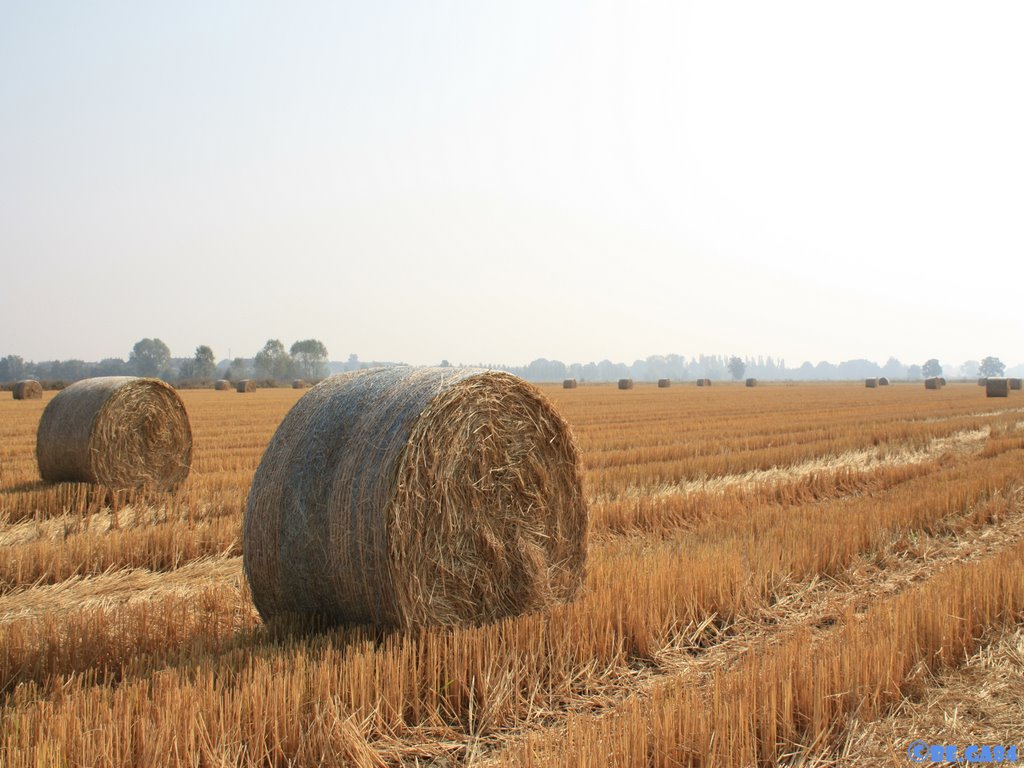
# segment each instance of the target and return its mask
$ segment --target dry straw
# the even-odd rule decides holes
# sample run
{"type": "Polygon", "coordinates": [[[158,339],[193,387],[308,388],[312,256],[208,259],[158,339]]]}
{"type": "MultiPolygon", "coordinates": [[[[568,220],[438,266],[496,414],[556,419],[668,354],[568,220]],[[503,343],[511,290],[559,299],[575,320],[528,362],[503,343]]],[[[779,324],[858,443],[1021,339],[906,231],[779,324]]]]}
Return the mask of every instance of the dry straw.
{"type": "Polygon", "coordinates": [[[257,388],[255,380],[249,379],[245,379],[237,382],[236,389],[238,393],[248,393],[255,392],[257,388]]]}
{"type": "Polygon", "coordinates": [[[578,382],[575,378],[563,379],[563,389],[574,389],[578,387],[578,382]]]}
{"type": "Polygon", "coordinates": [[[758,382],[756,378],[747,378],[745,382],[745,387],[756,387],[758,382]]]}
{"type": "Polygon", "coordinates": [[[875,388],[878,386],[879,382],[878,378],[865,378],[865,388],[875,388]]]}
{"type": "Polygon", "coordinates": [[[243,521],[244,567],[256,607],[265,620],[313,615],[329,622],[366,623],[395,627],[489,621],[541,608],[572,597],[583,582],[589,514],[582,491],[579,455],[567,424],[535,388],[510,374],[472,369],[394,367],[330,376],[303,396],[284,419],[265,452],[252,483],[243,521]]]}
{"type": "Polygon", "coordinates": [[[671,380],[666,378],[662,378],[658,380],[657,385],[660,388],[669,388],[671,385],[671,380]]]}
{"type": "Polygon", "coordinates": [[[231,382],[226,379],[218,379],[214,385],[214,389],[218,391],[230,391],[232,388],[231,382]]]}
{"type": "Polygon", "coordinates": [[[41,477],[49,482],[70,481],[96,483],[115,488],[149,487],[171,489],[183,482],[189,473],[192,449],[192,436],[188,417],[180,397],[172,387],[160,380],[129,377],[99,377],[76,382],[57,394],[46,407],[38,427],[36,453],[41,477]]]}
{"type": "Polygon", "coordinates": [[[292,389],[303,389],[307,387],[306,381],[302,379],[294,379],[292,382],[292,389]]]}
{"type": "Polygon", "coordinates": [[[1002,377],[990,377],[985,380],[986,392],[986,397],[1008,397],[1010,388],[1010,383],[1009,379],[1002,377]]]}
{"type": "Polygon", "coordinates": [[[623,390],[628,390],[633,388],[633,380],[630,378],[623,378],[618,380],[618,389],[623,390]]]}
{"type": "Polygon", "coordinates": [[[33,380],[23,380],[15,383],[12,392],[14,400],[38,399],[42,399],[42,388],[40,382],[33,380]]]}

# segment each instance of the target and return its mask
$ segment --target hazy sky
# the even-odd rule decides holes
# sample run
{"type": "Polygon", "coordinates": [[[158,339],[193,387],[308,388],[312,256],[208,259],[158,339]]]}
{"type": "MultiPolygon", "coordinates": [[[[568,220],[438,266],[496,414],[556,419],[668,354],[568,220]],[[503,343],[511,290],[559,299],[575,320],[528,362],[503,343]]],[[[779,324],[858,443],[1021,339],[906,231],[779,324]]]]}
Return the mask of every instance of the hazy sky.
{"type": "Polygon", "coordinates": [[[321,338],[334,358],[521,363],[541,356],[570,362],[669,353],[771,354],[797,363],[851,358],[958,361],[993,354],[1012,364],[1024,360],[1021,317],[1024,242],[1024,2],[740,2],[666,3],[530,2],[0,2],[0,352],[30,359],[125,357],[138,338],[160,336],[178,357],[208,343],[220,357],[254,354],[267,339],[321,338]]]}

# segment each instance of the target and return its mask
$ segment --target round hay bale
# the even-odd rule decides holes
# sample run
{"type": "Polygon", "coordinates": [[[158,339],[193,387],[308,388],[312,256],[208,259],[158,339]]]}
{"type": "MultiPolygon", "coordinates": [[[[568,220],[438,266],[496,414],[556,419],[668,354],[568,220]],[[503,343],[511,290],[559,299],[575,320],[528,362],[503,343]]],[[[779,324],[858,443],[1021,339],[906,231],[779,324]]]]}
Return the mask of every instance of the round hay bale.
{"type": "Polygon", "coordinates": [[[877,382],[879,386],[889,386],[890,382],[888,378],[883,376],[878,378],[877,382]]]}
{"type": "Polygon", "coordinates": [[[878,386],[879,382],[878,378],[865,378],[865,388],[875,388],[878,386]]]}
{"type": "Polygon", "coordinates": [[[45,408],[38,428],[36,452],[41,477],[48,482],[73,481],[95,483],[114,488],[150,487],[170,490],[183,482],[189,474],[192,450],[192,436],[188,417],[180,397],[171,386],[157,379],[126,377],[98,377],[76,382],[57,394],[45,408]]]}
{"type": "Polygon", "coordinates": [[[660,388],[669,388],[671,385],[671,380],[666,378],[658,379],[657,386],[660,388]]]}
{"type": "Polygon", "coordinates": [[[1024,379],[1018,378],[1009,378],[1009,386],[1011,390],[1021,390],[1024,385],[1024,379]]]}
{"type": "Polygon", "coordinates": [[[244,379],[236,383],[236,391],[239,393],[248,393],[255,392],[257,388],[255,380],[249,379],[244,379]]]}
{"type": "Polygon", "coordinates": [[[757,386],[757,379],[755,378],[747,378],[745,382],[745,386],[748,387],[753,387],[757,386]]]}
{"type": "Polygon", "coordinates": [[[986,380],[986,397],[1008,397],[1010,386],[1009,379],[1002,377],[988,377],[986,380]]]}
{"type": "Polygon", "coordinates": [[[633,379],[629,378],[618,379],[618,390],[628,390],[633,388],[633,379]]]}
{"type": "Polygon", "coordinates": [[[15,383],[12,391],[13,399],[17,400],[38,399],[42,399],[42,388],[40,382],[33,380],[23,380],[15,383]]]}
{"type": "Polygon", "coordinates": [[[214,382],[214,389],[218,391],[230,391],[232,388],[231,382],[226,379],[220,379],[214,382]]]}
{"type": "Polygon", "coordinates": [[[939,387],[943,387],[946,386],[947,382],[945,378],[943,377],[937,377],[937,379],[939,387]]]}
{"type": "Polygon", "coordinates": [[[944,379],[937,377],[930,377],[925,380],[925,388],[931,390],[937,390],[944,386],[944,379]]]}
{"type": "Polygon", "coordinates": [[[395,627],[489,621],[541,608],[573,597],[583,581],[589,516],[582,488],[579,456],[569,427],[537,389],[508,373],[474,369],[394,367],[332,375],[306,393],[283,420],[265,452],[252,483],[243,520],[243,564],[256,607],[265,620],[310,615],[332,623],[366,623],[395,627]]]}
{"type": "Polygon", "coordinates": [[[578,381],[574,378],[570,378],[572,379],[567,379],[563,380],[563,389],[574,389],[578,387],[578,381]]]}
{"type": "Polygon", "coordinates": [[[302,379],[294,379],[292,382],[292,389],[303,389],[307,387],[306,381],[302,379]]]}

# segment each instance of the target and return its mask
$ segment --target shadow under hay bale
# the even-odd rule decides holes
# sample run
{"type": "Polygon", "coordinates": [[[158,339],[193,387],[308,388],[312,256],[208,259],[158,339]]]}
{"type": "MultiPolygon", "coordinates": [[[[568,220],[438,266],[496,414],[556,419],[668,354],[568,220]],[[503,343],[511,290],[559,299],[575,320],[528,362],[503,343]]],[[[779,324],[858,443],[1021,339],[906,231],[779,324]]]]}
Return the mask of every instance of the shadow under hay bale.
{"type": "Polygon", "coordinates": [[[990,377],[986,379],[986,397],[1008,397],[1010,388],[1010,384],[1009,379],[1002,377],[990,377]]]}
{"type": "Polygon", "coordinates": [[[573,379],[567,379],[563,380],[563,389],[574,389],[578,387],[578,383],[576,379],[572,378],[573,379]]]}
{"type": "Polygon", "coordinates": [[[537,609],[573,597],[583,581],[589,516],[582,490],[579,455],[567,424],[535,388],[510,374],[472,369],[395,367],[332,375],[304,395],[286,416],[271,441],[254,476],[243,520],[244,568],[257,609],[267,622],[309,613],[335,623],[366,623],[394,627],[488,621],[537,609]]]}
{"type": "Polygon", "coordinates": [[[13,399],[17,400],[42,399],[42,387],[39,381],[33,380],[23,380],[15,383],[12,391],[13,399]]]}
{"type": "Polygon", "coordinates": [[[37,432],[36,454],[41,476],[48,482],[72,481],[101,484],[113,488],[151,487],[158,489],[173,489],[187,478],[190,468],[192,448],[191,428],[182,400],[172,387],[160,380],[129,377],[99,377],[76,382],[57,394],[44,410],[37,432]]]}
{"type": "Polygon", "coordinates": [[[236,384],[236,391],[239,393],[248,393],[255,392],[257,388],[255,380],[249,379],[241,380],[236,384]]]}
{"type": "Polygon", "coordinates": [[[669,388],[671,385],[671,380],[666,378],[658,379],[657,386],[660,388],[669,388]]]}
{"type": "Polygon", "coordinates": [[[628,390],[633,388],[634,384],[632,378],[624,378],[618,380],[618,390],[628,390]]]}
{"type": "Polygon", "coordinates": [[[221,379],[214,382],[214,389],[218,391],[230,391],[232,388],[231,382],[226,379],[221,379]]]}

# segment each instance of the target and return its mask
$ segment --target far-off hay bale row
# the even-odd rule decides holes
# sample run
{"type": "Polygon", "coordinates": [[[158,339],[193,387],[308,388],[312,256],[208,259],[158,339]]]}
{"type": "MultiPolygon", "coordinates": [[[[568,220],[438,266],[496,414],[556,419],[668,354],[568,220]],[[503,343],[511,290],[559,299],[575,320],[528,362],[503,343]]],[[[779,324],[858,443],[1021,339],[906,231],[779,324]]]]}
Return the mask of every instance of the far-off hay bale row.
{"type": "Polygon", "coordinates": [[[13,399],[17,400],[42,399],[42,388],[40,382],[33,380],[23,380],[15,383],[12,391],[13,399]]]}
{"type": "Polygon", "coordinates": [[[989,377],[985,380],[986,392],[986,397],[1008,397],[1010,388],[1010,380],[1003,377],[989,377]]]}
{"type": "Polygon", "coordinates": [[[171,489],[183,482],[189,473],[192,449],[192,435],[187,414],[177,391],[161,380],[129,377],[99,377],[76,382],[57,394],[46,406],[38,426],[36,452],[41,477],[50,482],[71,481],[97,483],[114,488],[149,487],[171,489]]]}
{"type": "Polygon", "coordinates": [[[564,389],[574,389],[578,387],[578,382],[574,377],[569,379],[564,379],[562,385],[564,389]]]}
{"type": "Polygon", "coordinates": [[[237,382],[236,387],[236,391],[239,393],[248,393],[255,392],[257,388],[255,380],[249,379],[245,379],[237,382]]]}
{"type": "Polygon", "coordinates": [[[214,389],[218,391],[229,391],[232,389],[232,385],[230,381],[226,379],[221,379],[216,381],[215,380],[214,389]]]}
{"type": "Polygon", "coordinates": [[[657,384],[658,388],[671,388],[671,380],[667,378],[658,379],[657,384]]]}
{"type": "Polygon", "coordinates": [[[331,376],[310,390],[295,405],[276,431],[254,476],[243,520],[244,568],[256,607],[265,620],[312,614],[325,621],[401,627],[487,621],[538,609],[572,597],[581,585],[585,563],[588,513],[582,489],[579,456],[568,426],[536,388],[504,372],[445,368],[384,368],[331,376]]]}
{"type": "Polygon", "coordinates": [[[618,390],[628,390],[633,388],[634,384],[632,378],[624,378],[618,380],[618,390]]]}

